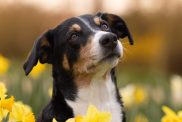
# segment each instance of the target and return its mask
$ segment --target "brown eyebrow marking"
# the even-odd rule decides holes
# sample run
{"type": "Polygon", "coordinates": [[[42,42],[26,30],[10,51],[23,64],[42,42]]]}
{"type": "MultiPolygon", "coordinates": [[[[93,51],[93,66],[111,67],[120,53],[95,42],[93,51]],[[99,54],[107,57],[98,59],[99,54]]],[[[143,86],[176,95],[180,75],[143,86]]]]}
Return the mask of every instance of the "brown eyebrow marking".
{"type": "Polygon", "coordinates": [[[71,28],[69,29],[75,31],[73,30],[77,31],[80,31],[81,29],[80,25],[76,24],[74,24],[70,27],[71,28]]]}
{"type": "Polygon", "coordinates": [[[94,17],[94,21],[96,25],[100,25],[101,22],[99,17],[94,17]]]}

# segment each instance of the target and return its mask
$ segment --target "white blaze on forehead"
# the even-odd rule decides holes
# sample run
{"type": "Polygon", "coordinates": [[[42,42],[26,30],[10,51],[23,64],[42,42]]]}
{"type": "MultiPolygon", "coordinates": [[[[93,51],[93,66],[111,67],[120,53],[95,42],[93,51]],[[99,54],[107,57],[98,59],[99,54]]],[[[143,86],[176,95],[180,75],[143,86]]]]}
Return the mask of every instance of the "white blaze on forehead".
{"type": "Polygon", "coordinates": [[[93,38],[94,41],[99,41],[102,36],[111,32],[101,31],[97,31],[94,36],[94,40],[93,38]]]}
{"type": "Polygon", "coordinates": [[[97,30],[92,27],[89,23],[90,22],[88,22],[82,18],[80,17],[75,17],[77,18],[85,24],[92,32],[96,32],[97,30]]]}
{"type": "Polygon", "coordinates": [[[96,59],[98,60],[102,59],[103,55],[103,51],[104,51],[102,47],[99,42],[99,41],[101,38],[103,36],[108,33],[110,32],[98,31],[96,31],[94,34],[93,39],[91,43],[92,43],[92,47],[90,51],[91,51],[92,54],[94,54],[96,59]]]}

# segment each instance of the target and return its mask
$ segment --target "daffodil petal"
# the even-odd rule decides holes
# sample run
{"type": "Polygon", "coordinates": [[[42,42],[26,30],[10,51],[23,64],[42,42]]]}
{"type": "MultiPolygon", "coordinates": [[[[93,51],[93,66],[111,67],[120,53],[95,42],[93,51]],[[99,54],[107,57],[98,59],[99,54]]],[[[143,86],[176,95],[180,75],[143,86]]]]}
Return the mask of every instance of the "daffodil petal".
{"type": "Polygon", "coordinates": [[[76,118],[71,118],[66,121],[67,122],[76,122],[75,119],[76,118]]]}
{"type": "Polygon", "coordinates": [[[87,116],[78,116],[74,118],[69,119],[65,122],[111,122],[111,113],[107,112],[100,112],[95,106],[91,105],[89,105],[86,115],[87,116]]]}
{"type": "Polygon", "coordinates": [[[12,107],[14,103],[14,97],[12,95],[10,98],[6,99],[1,99],[0,102],[0,107],[4,109],[7,109],[10,113],[12,111],[12,107]]]}
{"type": "Polygon", "coordinates": [[[43,71],[45,71],[46,67],[46,65],[45,64],[41,64],[39,61],[37,64],[30,73],[30,76],[34,78],[38,78],[43,71]]]}
{"type": "Polygon", "coordinates": [[[35,118],[33,112],[32,114],[31,108],[27,105],[26,105],[21,102],[15,102],[15,103],[12,109],[12,112],[10,112],[9,121],[13,121],[18,122],[16,121],[27,122],[35,122],[35,118]]]}
{"type": "Polygon", "coordinates": [[[172,111],[169,107],[165,106],[163,106],[162,109],[166,115],[175,116],[176,116],[175,112],[172,111]]]}
{"type": "Polygon", "coordinates": [[[96,107],[92,105],[91,104],[88,108],[87,114],[86,114],[89,118],[93,118],[97,113],[98,112],[96,107]]]}
{"type": "Polygon", "coordinates": [[[177,115],[181,117],[182,117],[182,110],[180,111],[179,111],[177,115]]]}
{"type": "Polygon", "coordinates": [[[8,110],[0,108],[0,122],[3,120],[4,117],[5,119],[8,113],[8,110]]]}
{"type": "Polygon", "coordinates": [[[10,61],[6,58],[0,54],[0,75],[1,75],[5,74],[8,70],[9,69],[10,61]]]}
{"type": "Polygon", "coordinates": [[[53,118],[52,122],[57,122],[55,118],[53,118]]]}
{"type": "Polygon", "coordinates": [[[108,112],[104,112],[100,114],[99,117],[99,122],[111,122],[111,114],[108,112]]]}
{"type": "Polygon", "coordinates": [[[0,97],[1,99],[6,97],[6,94],[7,90],[5,84],[2,82],[0,82],[0,97]]]}
{"type": "Polygon", "coordinates": [[[182,122],[182,111],[179,111],[178,114],[177,114],[181,122],[182,122]]]}

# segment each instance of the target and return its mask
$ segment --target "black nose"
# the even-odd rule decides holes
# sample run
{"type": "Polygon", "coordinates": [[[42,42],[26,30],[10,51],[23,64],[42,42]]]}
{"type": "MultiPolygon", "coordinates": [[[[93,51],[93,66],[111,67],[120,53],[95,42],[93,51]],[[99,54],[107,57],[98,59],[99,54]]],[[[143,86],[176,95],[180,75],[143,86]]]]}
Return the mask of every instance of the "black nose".
{"type": "Polygon", "coordinates": [[[106,34],[101,37],[99,41],[99,42],[103,47],[108,48],[114,49],[117,45],[117,39],[116,35],[112,34],[108,33],[110,34],[106,34]]]}

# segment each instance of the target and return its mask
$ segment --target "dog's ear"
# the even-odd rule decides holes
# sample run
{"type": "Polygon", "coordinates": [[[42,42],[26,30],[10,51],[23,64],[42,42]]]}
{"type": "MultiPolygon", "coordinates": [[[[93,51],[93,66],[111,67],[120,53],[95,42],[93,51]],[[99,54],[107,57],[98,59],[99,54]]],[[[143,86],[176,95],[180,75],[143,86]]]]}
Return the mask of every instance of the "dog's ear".
{"type": "Polygon", "coordinates": [[[118,37],[119,38],[123,38],[127,36],[131,45],[135,44],[134,43],[133,39],[130,33],[126,24],[122,18],[118,16],[113,14],[103,13],[97,13],[97,17],[98,16],[102,19],[100,20],[104,20],[107,21],[110,27],[112,32],[116,34],[118,37]]]}
{"type": "Polygon", "coordinates": [[[52,63],[53,51],[53,34],[52,30],[50,30],[44,33],[40,36],[37,39],[34,43],[33,47],[27,59],[27,60],[23,66],[26,76],[27,75],[31,72],[32,68],[37,65],[38,59],[40,62],[41,63],[52,63]]]}

